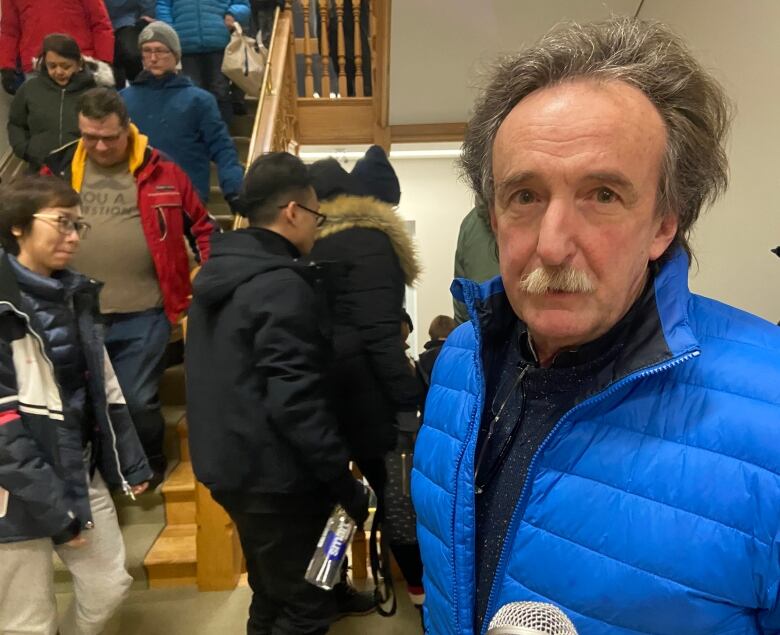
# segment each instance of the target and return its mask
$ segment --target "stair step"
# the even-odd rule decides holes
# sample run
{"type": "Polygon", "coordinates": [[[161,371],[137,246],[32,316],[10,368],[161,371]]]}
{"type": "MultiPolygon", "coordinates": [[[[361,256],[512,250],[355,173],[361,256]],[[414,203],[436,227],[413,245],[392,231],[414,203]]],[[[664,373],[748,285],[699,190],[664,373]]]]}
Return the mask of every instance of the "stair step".
{"type": "Polygon", "coordinates": [[[196,523],[195,480],[191,462],[180,462],[163,484],[161,488],[162,494],[165,501],[165,513],[167,525],[184,525],[196,523]]]}
{"type": "Polygon", "coordinates": [[[177,364],[167,368],[164,372],[160,382],[159,393],[160,401],[164,404],[164,408],[170,406],[179,407],[183,409],[186,403],[186,386],[184,364],[177,364]]]}
{"type": "Polygon", "coordinates": [[[160,534],[147,554],[144,563],[150,588],[160,588],[178,586],[196,585],[197,571],[197,548],[196,543],[197,525],[193,523],[181,525],[168,525],[160,534]]]}
{"type": "MultiPolygon", "coordinates": [[[[132,589],[148,589],[147,574],[144,565],[144,559],[163,528],[161,523],[142,523],[120,527],[126,548],[126,568],[134,580],[132,589]]],[[[70,573],[56,555],[54,561],[54,575],[55,589],[56,593],[72,591],[72,581],[70,573]]]]}
{"type": "Polygon", "coordinates": [[[188,429],[186,415],[179,420],[176,428],[179,444],[180,456],[182,461],[191,461],[188,442],[188,429]]]}

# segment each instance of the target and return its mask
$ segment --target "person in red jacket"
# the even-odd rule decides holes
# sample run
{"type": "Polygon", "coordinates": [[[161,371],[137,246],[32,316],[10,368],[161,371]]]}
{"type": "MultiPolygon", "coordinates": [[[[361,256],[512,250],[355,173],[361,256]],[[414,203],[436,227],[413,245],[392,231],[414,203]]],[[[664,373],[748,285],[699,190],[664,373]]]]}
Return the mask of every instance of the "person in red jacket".
{"type": "Polygon", "coordinates": [[[71,265],[74,269],[103,283],[100,299],[100,309],[106,329],[105,344],[138,434],[154,473],[152,487],[162,480],[167,465],[163,451],[164,423],[158,395],[159,383],[165,367],[165,352],[170,336],[171,327],[188,307],[191,290],[186,237],[197,261],[206,262],[210,252],[210,237],[219,227],[208,214],[188,177],[178,166],[148,145],[148,140],[130,121],[124,102],[115,90],[101,87],[92,89],[82,97],[79,107],[80,139],[49,155],[44,172],[64,177],[81,196],[83,215],[92,227],[89,245],[84,244],[71,265]]]}
{"type": "Polygon", "coordinates": [[[18,62],[24,74],[33,71],[33,60],[39,53],[44,36],[53,33],[66,33],[75,39],[84,55],[109,63],[113,63],[114,45],[114,35],[112,26],[103,0],[6,0],[2,0],[0,19],[0,73],[3,88],[12,95],[17,87],[15,74],[18,62]]]}

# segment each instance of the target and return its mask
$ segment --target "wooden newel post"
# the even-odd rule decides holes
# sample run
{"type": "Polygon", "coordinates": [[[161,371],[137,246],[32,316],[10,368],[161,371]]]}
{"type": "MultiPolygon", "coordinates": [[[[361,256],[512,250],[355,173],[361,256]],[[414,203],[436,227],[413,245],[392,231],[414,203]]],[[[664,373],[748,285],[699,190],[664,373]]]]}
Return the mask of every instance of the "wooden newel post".
{"type": "Polygon", "coordinates": [[[242,553],[237,531],[230,518],[223,508],[213,500],[207,488],[202,483],[196,482],[197,560],[197,583],[199,591],[208,591],[227,590],[235,588],[241,574],[242,553]]]}

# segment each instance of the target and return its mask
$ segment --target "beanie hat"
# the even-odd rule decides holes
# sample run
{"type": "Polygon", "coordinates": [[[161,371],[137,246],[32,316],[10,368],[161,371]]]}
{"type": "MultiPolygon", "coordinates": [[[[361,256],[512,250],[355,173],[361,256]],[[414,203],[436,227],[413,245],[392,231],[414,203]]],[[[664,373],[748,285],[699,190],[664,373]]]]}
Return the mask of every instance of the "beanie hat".
{"type": "Polygon", "coordinates": [[[399,180],[383,148],[377,145],[373,145],[367,151],[364,157],[357,161],[351,173],[355,177],[363,184],[369,195],[391,205],[399,205],[401,192],[399,180]]]}
{"type": "Polygon", "coordinates": [[[182,52],[179,38],[175,30],[168,24],[162,21],[153,21],[144,28],[139,35],[138,40],[139,49],[144,43],[151,42],[159,42],[168,48],[175,56],[177,61],[180,61],[182,52]]]}
{"type": "Polygon", "coordinates": [[[363,196],[371,195],[361,183],[348,172],[344,168],[337,159],[330,157],[314,162],[309,168],[309,173],[312,180],[312,184],[319,200],[323,201],[328,200],[340,195],[363,196]]]}

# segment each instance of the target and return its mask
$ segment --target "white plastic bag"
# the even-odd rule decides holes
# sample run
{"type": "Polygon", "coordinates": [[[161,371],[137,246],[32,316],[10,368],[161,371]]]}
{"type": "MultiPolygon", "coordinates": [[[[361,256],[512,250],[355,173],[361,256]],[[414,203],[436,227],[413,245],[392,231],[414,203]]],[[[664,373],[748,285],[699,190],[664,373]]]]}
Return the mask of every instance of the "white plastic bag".
{"type": "Polygon", "coordinates": [[[230,40],[225,50],[221,72],[249,96],[259,96],[267,57],[267,51],[260,40],[259,36],[255,39],[244,35],[240,26],[237,21],[230,40]]]}

